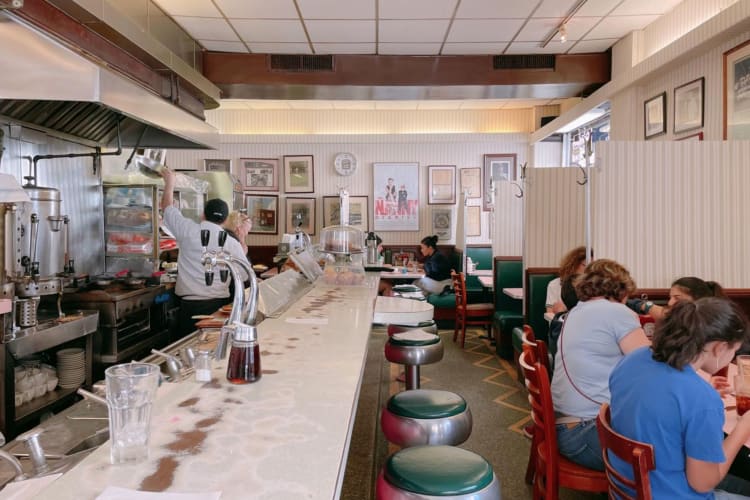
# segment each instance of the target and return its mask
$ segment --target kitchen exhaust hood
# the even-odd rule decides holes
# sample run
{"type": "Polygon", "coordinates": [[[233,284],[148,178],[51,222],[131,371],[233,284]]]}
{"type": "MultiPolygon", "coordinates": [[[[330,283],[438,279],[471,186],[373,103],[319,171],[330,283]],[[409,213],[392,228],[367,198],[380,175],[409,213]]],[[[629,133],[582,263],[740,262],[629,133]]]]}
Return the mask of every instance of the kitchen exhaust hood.
{"type": "Polygon", "coordinates": [[[120,123],[122,145],[126,147],[160,148],[217,149],[219,145],[219,134],[215,128],[124,77],[96,64],[62,45],[7,13],[0,14],[0,118],[94,146],[115,146],[117,141],[117,124],[120,123]]]}

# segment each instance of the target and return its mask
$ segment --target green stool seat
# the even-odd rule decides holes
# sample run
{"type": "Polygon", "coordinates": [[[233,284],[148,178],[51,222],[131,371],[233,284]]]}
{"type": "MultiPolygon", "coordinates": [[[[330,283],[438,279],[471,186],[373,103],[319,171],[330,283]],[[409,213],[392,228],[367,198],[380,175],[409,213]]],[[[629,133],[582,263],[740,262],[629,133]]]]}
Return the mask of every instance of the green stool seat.
{"type": "Polygon", "coordinates": [[[443,346],[439,336],[432,334],[420,329],[414,329],[403,332],[393,334],[385,344],[385,356],[388,361],[406,366],[406,389],[419,389],[419,373],[421,365],[434,363],[440,361],[443,356],[443,346]]]}
{"type": "Polygon", "coordinates": [[[457,445],[466,441],[471,434],[472,426],[472,416],[465,400],[459,395],[450,391],[414,389],[398,393],[390,398],[381,414],[381,427],[386,438],[389,442],[405,448],[420,445],[457,445]]]}
{"type": "Polygon", "coordinates": [[[390,341],[393,346],[426,346],[438,343],[440,340],[439,336],[425,332],[425,336],[404,336],[405,331],[392,335],[390,341]]]}
{"type": "Polygon", "coordinates": [[[380,499],[399,498],[437,498],[444,497],[474,499],[500,499],[500,487],[490,464],[482,456],[463,449],[450,446],[418,446],[401,450],[387,459],[385,466],[377,485],[376,498],[380,499]]]}

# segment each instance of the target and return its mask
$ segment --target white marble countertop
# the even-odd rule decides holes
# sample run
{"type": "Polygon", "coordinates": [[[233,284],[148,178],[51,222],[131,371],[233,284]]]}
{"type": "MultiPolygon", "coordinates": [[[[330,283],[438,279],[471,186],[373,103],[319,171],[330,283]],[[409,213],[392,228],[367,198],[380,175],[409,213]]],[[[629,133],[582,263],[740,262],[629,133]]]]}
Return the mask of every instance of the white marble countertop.
{"type": "Polygon", "coordinates": [[[109,485],[150,491],[191,492],[222,491],[221,499],[254,499],[273,500],[338,498],[341,489],[377,291],[377,279],[369,281],[370,287],[338,287],[317,285],[278,318],[265,320],[259,327],[262,378],[254,384],[232,386],[225,378],[226,360],[213,370],[213,382],[205,384],[188,381],[177,384],[165,384],[159,389],[152,419],[148,461],[134,465],[109,465],[109,444],[105,444],[34,498],[43,499],[93,499],[109,485]]]}

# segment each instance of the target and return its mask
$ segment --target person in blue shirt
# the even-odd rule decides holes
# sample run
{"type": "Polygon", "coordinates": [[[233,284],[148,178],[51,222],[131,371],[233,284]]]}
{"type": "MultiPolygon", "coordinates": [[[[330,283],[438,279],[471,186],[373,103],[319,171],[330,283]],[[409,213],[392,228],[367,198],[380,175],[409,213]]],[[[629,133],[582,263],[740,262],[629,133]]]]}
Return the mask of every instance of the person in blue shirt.
{"type": "MultiPolygon", "coordinates": [[[[654,445],[656,469],[648,475],[654,499],[723,499],[749,498],[734,493],[747,494],[747,483],[726,473],[742,446],[750,437],[750,412],[738,418],[736,425],[725,439],[722,428],[725,420],[724,404],[718,392],[697,372],[701,370],[713,374],[731,361],[741,344],[749,339],[747,322],[742,312],[732,301],[708,296],[692,302],[683,301],[674,305],[668,315],[656,326],[652,346],[637,349],[621,360],[612,372],[609,381],[611,400],[611,423],[614,430],[629,438],[654,445]]],[[[632,467],[612,456],[614,467],[626,477],[632,477],[632,467]]]]}

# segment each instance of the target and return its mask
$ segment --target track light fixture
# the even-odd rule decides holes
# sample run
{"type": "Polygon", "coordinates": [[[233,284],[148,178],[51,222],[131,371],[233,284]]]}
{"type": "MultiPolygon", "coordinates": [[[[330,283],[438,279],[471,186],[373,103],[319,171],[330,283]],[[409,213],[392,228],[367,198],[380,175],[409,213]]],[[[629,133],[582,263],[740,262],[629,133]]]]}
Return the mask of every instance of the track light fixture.
{"type": "Polygon", "coordinates": [[[576,4],[572,7],[568,13],[556,27],[552,29],[544,40],[540,43],[540,47],[544,48],[554,39],[559,35],[559,39],[561,43],[565,43],[567,40],[567,24],[588,0],[578,0],[576,4]]]}
{"type": "Polygon", "coordinates": [[[559,29],[560,41],[561,43],[565,43],[567,40],[567,34],[566,25],[562,24],[559,29]]]}

